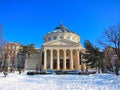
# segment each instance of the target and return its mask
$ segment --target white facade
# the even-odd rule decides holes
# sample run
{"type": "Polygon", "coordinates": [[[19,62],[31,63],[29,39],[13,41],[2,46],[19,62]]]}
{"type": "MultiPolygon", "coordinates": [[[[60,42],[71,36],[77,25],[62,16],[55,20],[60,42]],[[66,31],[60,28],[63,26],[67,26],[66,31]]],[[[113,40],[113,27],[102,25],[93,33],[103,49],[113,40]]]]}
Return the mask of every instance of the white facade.
{"type": "Polygon", "coordinates": [[[40,53],[33,53],[35,54],[31,54],[29,57],[26,55],[25,68],[27,70],[35,70],[37,65],[40,67],[40,53]]]}
{"type": "Polygon", "coordinates": [[[44,54],[43,55],[42,62],[43,68],[44,70],[49,69],[62,70],[60,69],[67,70],[81,69],[81,66],[85,66],[80,64],[82,64],[81,62],[81,58],[80,53],[85,51],[85,49],[83,49],[80,43],[80,37],[76,34],[67,29],[66,27],[61,24],[60,23],[60,27],[59,25],[53,32],[51,32],[44,36],[44,43],[42,45],[42,49],[44,54]]]}

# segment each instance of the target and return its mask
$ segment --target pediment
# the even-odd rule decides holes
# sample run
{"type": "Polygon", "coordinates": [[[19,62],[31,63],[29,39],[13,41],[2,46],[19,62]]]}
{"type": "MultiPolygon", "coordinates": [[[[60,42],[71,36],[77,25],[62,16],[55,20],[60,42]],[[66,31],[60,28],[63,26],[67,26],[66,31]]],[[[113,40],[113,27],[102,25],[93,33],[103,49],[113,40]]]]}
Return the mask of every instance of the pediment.
{"type": "Polygon", "coordinates": [[[46,45],[51,46],[60,45],[58,46],[63,45],[78,45],[78,43],[68,40],[54,40],[56,41],[52,41],[42,44],[46,46],[46,45]]]}

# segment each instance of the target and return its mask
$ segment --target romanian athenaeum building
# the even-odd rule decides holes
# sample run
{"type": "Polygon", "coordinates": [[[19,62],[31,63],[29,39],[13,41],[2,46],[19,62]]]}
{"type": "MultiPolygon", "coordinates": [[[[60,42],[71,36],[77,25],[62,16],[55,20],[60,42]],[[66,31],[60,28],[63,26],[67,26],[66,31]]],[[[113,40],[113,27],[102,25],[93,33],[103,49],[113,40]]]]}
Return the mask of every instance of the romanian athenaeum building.
{"type": "Polygon", "coordinates": [[[86,64],[82,63],[84,59],[82,59],[81,53],[84,53],[85,51],[84,47],[83,49],[80,43],[80,36],[70,30],[62,24],[59,25],[59,26],[55,28],[56,29],[51,32],[47,33],[44,37],[44,41],[41,48],[42,52],[41,64],[43,69],[45,70],[49,69],[58,70],[76,70],[85,69],[85,65],[86,64]]]}

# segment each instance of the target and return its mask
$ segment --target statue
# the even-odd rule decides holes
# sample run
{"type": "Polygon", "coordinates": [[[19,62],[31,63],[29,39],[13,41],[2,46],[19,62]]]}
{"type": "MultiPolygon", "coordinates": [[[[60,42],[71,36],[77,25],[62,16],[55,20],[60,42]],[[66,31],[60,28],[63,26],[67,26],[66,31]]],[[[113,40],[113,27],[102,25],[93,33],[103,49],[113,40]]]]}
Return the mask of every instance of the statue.
{"type": "Polygon", "coordinates": [[[19,74],[21,74],[21,70],[25,71],[24,70],[25,64],[25,60],[26,56],[24,52],[25,51],[19,51],[17,55],[18,61],[18,68],[19,74]]]}

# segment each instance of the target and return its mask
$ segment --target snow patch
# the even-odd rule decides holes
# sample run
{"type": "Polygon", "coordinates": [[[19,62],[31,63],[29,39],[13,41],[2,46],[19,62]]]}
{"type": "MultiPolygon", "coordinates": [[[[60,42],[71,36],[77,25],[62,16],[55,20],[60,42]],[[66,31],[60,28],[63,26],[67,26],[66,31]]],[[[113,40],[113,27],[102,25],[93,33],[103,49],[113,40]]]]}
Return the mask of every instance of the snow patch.
{"type": "Polygon", "coordinates": [[[20,75],[19,75],[17,71],[16,73],[13,74],[13,73],[10,74],[5,78],[1,72],[0,75],[0,90],[119,90],[120,84],[120,76],[117,76],[113,74],[99,74],[83,75],[36,75],[30,76],[25,74],[27,73],[24,73],[20,75]]]}

